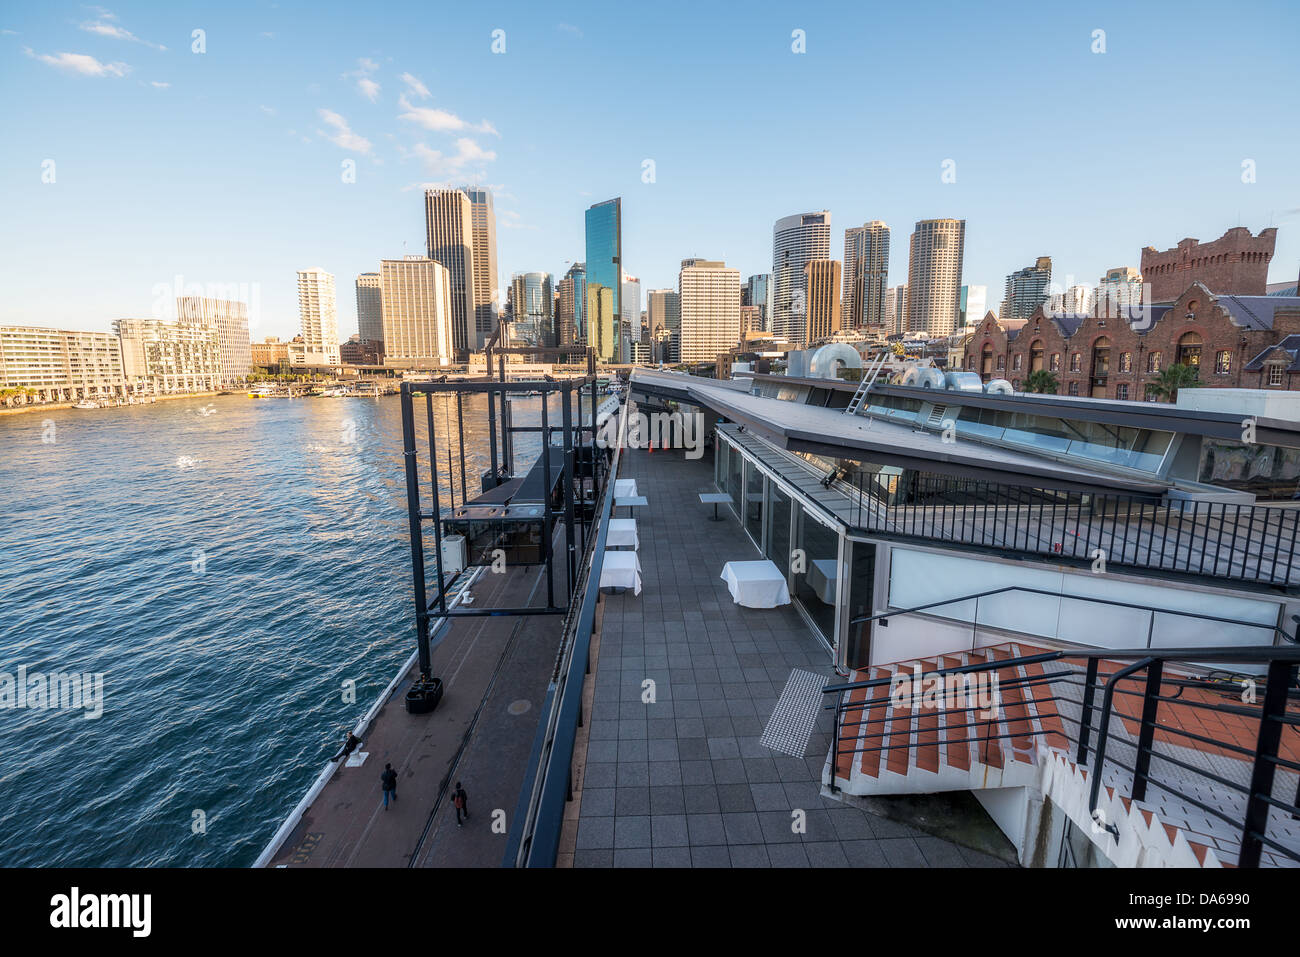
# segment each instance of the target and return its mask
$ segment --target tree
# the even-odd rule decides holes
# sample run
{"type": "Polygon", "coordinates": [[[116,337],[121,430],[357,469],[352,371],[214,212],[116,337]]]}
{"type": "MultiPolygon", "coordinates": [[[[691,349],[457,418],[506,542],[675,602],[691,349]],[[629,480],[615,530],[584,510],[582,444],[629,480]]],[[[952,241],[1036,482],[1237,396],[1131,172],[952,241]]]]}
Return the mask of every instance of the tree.
{"type": "Polygon", "coordinates": [[[1154,396],[1158,399],[1170,402],[1176,402],[1178,392],[1183,389],[1200,387],[1198,367],[1177,363],[1160,370],[1157,380],[1145,384],[1145,393],[1148,398],[1154,396]]]}
{"type": "Polygon", "coordinates": [[[1030,372],[1023,382],[1023,392],[1028,393],[1035,393],[1049,395],[1057,394],[1059,386],[1056,376],[1043,368],[1030,372]]]}

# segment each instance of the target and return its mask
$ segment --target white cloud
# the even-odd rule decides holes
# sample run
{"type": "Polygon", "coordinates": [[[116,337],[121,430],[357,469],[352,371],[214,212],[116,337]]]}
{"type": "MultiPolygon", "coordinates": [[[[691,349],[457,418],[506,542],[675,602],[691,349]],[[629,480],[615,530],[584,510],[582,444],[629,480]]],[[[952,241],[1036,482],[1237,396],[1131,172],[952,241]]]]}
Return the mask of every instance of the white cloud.
{"type": "Polygon", "coordinates": [[[344,117],[332,111],[324,109],[318,109],[318,114],[323,121],[333,129],[333,133],[317,132],[322,136],[328,139],[336,145],[347,150],[369,155],[372,148],[370,141],[352,131],[344,117]]]}
{"type": "Polygon", "coordinates": [[[378,97],[381,87],[379,83],[368,78],[364,77],[358,80],[357,85],[360,92],[372,103],[377,102],[378,97]]]}
{"type": "Polygon", "coordinates": [[[584,34],[579,27],[566,23],[559,23],[557,26],[557,30],[569,33],[577,37],[582,38],[584,34]]]}
{"type": "Polygon", "coordinates": [[[276,111],[275,109],[265,105],[260,105],[259,109],[267,115],[272,116],[276,115],[276,111]]]}
{"type": "Polygon", "coordinates": [[[399,119],[411,121],[428,130],[436,132],[450,132],[471,131],[499,136],[498,131],[486,120],[478,124],[471,124],[453,113],[441,109],[413,106],[404,94],[399,99],[399,105],[405,112],[399,115],[399,119]]]}
{"type": "Polygon", "coordinates": [[[141,38],[114,22],[118,19],[115,15],[101,8],[92,8],[97,12],[98,20],[84,21],[79,25],[81,30],[103,36],[142,44],[161,51],[165,51],[166,47],[141,38]]]}
{"type": "Polygon", "coordinates": [[[425,99],[429,98],[431,94],[427,87],[419,78],[408,72],[401,74],[400,78],[407,86],[409,92],[420,98],[425,99]]]}
{"type": "Polygon", "coordinates": [[[475,164],[485,164],[495,161],[497,155],[494,151],[481,148],[477,142],[467,137],[460,137],[455,140],[456,151],[449,156],[422,143],[416,144],[411,153],[421,160],[430,175],[455,175],[463,172],[466,167],[475,164]]]}
{"type": "Polygon", "coordinates": [[[380,84],[372,79],[370,75],[379,68],[376,62],[368,58],[358,58],[358,69],[342,73],[344,79],[355,78],[358,91],[372,103],[376,102],[381,88],[380,84]]]}
{"type": "Polygon", "coordinates": [[[151,81],[151,85],[156,88],[162,89],[166,89],[170,87],[170,83],[163,81],[151,81]]]}
{"type": "Polygon", "coordinates": [[[104,63],[89,55],[64,52],[53,54],[37,54],[30,48],[24,48],[24,52],[30,57],[53,67],[87,76],[104,77],[104,76],[123,77],[132,69],[128,64],[121,62],[104,63]]]}

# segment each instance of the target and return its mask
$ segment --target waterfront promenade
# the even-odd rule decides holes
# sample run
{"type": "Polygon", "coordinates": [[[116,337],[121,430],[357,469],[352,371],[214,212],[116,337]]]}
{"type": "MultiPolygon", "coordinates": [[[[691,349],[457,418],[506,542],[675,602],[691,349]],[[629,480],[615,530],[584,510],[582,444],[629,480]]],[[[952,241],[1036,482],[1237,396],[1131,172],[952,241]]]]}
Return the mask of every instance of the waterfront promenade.
{"type": "Polygon", "coordinates": [[[871,813],[822,796],[820,783],[832,721],[817,695],[818,719],[808,744],[798,756],[771,750],[759,740],[792,671],[813,672],[821,683],[835,678],[828,651],[791,605],[764,611],[736,606],[719,576],[725,562],[762,558],[726,508],[726,521],[711,522],[712,506],[700,505],[698,492],[714,491],[711,456],[690,462],[680,452],[624,450],[619,478],[635,479],[649,506],[638,511],[643,592],[604,596],[584,727],[580,729],[574,762],[575,791],[560,844],[559,866],[587,867],[857,866],[862,867],[1003,866],[1015,853],[981,809],[951,796],[888,799],[875,804],[889,815],[871,813]],[[646,679],[654,681],[655,703],[642,702],[646,679]],[[797,811],[803,811],[804,832],[792,827],[797,811]]]}

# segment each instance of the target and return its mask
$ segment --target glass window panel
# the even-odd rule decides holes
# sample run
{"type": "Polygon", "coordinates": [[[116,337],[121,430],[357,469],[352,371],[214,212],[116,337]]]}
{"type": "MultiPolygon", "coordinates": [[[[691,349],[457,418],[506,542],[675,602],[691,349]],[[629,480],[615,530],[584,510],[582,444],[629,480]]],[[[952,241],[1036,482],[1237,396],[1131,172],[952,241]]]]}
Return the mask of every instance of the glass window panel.
{"type": "Polygon", "coordinates": [[[794,595],[807,612],[824,637],[833,642],[838,580],[839,535],[805,514],[802,508],[796,505],[797,527],[796,549],[802,550],[801,562],[803,571],[794,565],[794,595]]]}

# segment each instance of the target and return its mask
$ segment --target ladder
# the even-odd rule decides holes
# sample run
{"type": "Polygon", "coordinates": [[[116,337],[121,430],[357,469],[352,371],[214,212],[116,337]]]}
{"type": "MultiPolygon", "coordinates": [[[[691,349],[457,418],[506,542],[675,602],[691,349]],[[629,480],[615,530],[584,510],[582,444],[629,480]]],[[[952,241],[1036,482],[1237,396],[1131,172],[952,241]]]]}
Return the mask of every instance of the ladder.
{"type": "Polygon", "coordinates": [[[879,375],[889,357],[888,353],[882,353],[863,369],[862,376],[858,387],[843,412],[849,415],[856,415],[860,409],[871,386],[879,375]]]}

